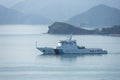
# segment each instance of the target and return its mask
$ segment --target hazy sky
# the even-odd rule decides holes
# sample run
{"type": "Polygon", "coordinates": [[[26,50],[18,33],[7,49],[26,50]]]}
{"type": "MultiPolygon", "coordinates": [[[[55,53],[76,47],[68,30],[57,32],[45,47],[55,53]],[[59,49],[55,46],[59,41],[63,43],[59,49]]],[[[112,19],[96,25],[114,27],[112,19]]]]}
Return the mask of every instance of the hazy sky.
{"type": "Polygon", "coordinates": [[[17,3],[21,1],[25,1],[23,0],[0,0],[0,4],[4,5],[8,7],[10,7],[17,3]]]}
{"type": "MultiPolygon", "coordinates": [[[[115,7],[120,9],[120,0],[62,0],[64,2],[64,1],[70,1],[70,3],[73,1],[73,2],[78,2],[79,1],[80,4],[82,5],[85,4],[85,5],[88,5],[89,2],[93,2],[94,4],[105,4],[110,6],[115,7]]],[[[7,7],[10,7],[17,3],[21,1],[24,1],[24,0],[0,0],[0,4],[7,6],[7,7]]],[[[48,0],[42,0],[42,1],[48,1],[48,0]]],[[[36,1],[36,0],[33,0],[33,1],[36,1]]],[[[57,1],[57,0],[54,0],[54,1],[57,1]]],[[[29,0],[27,0],[28,2],[29,0]]],[[[38,1],[38,0],[37,0],[38,1]]],[[[40,1],[40,0],[39,0],[40,1]]],[[[52,0],[51,0],[52,1],[52,0]]]]}

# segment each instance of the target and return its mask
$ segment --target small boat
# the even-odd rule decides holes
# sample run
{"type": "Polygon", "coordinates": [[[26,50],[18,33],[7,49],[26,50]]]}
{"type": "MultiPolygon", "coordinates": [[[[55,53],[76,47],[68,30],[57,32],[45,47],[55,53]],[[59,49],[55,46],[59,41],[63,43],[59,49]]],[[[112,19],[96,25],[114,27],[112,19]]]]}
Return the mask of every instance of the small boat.
{"type": "Polygon", "coordinates": [[[72,34],[68,40],[62,40],[59,42],[58,43],[56,47],[57,48],[47,47],[37,47],[37,46],[36,44],[36,48],[42,52],[44,56],[45,55],[80,55],[93,54],[91,55],[96,54],[105,54],[109,53],[105,50],[97,48],[87,48],[83,46],[78,46],[76,42],[76,40],[72,40],[72,34]]]}

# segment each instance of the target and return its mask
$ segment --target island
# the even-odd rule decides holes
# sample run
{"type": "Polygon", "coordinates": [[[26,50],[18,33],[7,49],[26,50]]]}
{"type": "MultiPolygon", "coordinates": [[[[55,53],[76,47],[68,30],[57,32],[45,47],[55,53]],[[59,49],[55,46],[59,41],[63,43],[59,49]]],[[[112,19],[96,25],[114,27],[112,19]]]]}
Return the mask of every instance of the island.
{"type": "Polygon", "coordinates": [[[97,34],[98,31],[96,29],[94,30],[89,30],[83,29],[79,27],[74,26],[63,22],[56,22],[54,23],[50,26],[49,27],[48,34],[97,34]]]}
{"type": "Polygon", "coordinates": [[[120,33],[120,25],[117,25],[107,28],[98,29],[97,27],[97,29],[89,30],[74,26],[70,24],[62,22],[57,22],[53,23],[53,24],[49,26],[48,34],[93,34],[106,35],[112,35],[110,34],[114,35],[112,34],[117,35],[115,34],[119,35],[120,33]]]}

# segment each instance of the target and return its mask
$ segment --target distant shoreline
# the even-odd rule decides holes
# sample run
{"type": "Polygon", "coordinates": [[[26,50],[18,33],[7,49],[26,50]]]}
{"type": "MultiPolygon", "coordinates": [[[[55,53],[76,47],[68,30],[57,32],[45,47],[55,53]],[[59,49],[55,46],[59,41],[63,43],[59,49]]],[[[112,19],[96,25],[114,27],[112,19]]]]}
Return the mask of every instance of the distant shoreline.
{"type": "MultiPolygon", "coordinates": [[[[77,36],[81,35],[85,35],[84,36],[88,35],[95,36],[111,36],[116,37],[120,37],[120,34],[71,34],[74,35],[79,35],[77,36]]],[[[69,34],[53,34],[45,33],[41,33],[43,34],[56,35],[71,35],[69,34]]]]}
{"type": "Polygon", "coordinates": [[[108,34],[108,36],[113,36],[120,37],[120,34],[108,34]]]}

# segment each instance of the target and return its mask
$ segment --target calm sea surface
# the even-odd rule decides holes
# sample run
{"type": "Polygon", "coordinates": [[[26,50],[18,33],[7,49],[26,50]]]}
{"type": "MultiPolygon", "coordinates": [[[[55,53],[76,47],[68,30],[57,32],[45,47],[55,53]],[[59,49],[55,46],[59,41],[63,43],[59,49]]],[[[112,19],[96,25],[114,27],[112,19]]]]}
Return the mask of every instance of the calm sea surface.
{"type": "Polygon", "coordinates": [[[89,55],[68,57],[66,56],[41,56],[42,53],[36,49],[36,45],[35,44],[37,40],[38,44],[37,44],[39,47],[44,46],[55,46],[59,40],[63,40],[68,38],[70,36],[68,35],[56,35],[42,34],[47,32],[48,28],[45,26],[40,26],[20,25],[16,25],[12,26],[6,25],[8,26],[0,26],[0,80],[120,80],[120,37],[107,36],[93,35],[74,35],[73,38],[77,40],[78,45],[84,45],[89,48],[102,48],[106,50],[108,50],[109,54],[105,55],[89,55]]]}

